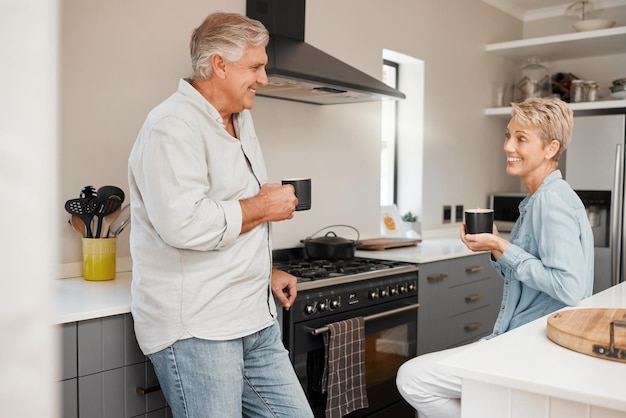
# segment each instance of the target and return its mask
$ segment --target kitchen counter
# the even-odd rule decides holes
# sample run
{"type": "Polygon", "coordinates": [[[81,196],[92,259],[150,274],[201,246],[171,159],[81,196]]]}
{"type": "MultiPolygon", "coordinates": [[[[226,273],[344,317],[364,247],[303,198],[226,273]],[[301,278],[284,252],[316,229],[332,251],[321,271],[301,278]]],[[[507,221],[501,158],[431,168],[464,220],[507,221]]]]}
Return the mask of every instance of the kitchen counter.
{"type": "Polygon", "coordinates": [[[55,280],[53,286],[55,293],[53,300],[53,324],[60,324],[126,313],[130,312],[130,304],[131,296],[130,292],[131,272],[118,272],[115,280],[103,281],[87,281],[80,277],[55,280]]]}
{"type": "MultiPolygon", "coordinates": [[[[538,417],[626,417],[626,363],[596,358],[573,351],[551,342],[546,336],[547,316],[490,340],[482,342],[467,350],[440,361],[439,368],[445,372],[460,376],[464,379],[463,392],[463,417],[479,417],[483,418],[529,416],[538,417]],[[489,412],[483,407],[490,404],[489,412]],[[516,399],[520,403],[514,408],[516,399]],[[579,415],[572,411],[582,411],[579,415]],[[556,412],[560,408],[563,413],[556,412]]],[[[576,308],[626,308],[626,283],[621,283],[582,301],[576,308]]]]}
{"type": "Polygon", "coordinates": [[[416,263],[420,264],[454,258],[468,256],[476,254],[467,248],[459,238],[440,238],[436,239],[427,239],[413,247],[404,247],[384,250],[382,251],[370,251],[360,250],[356,252],[356,256],[360,257],[386,259],[390,260],[416,263]]]}
{"type": "MultiPolygon", "coordinates": [[[[53,324],[59,324],[84,320],[130,312],[130,294],[131,272],[117,272],[116,280],[95,282],[86,281],[81,277],[75,277],[55,280],[53,286],[55,293],[53,309],[53,324]]],[[[443,238],[425,240],[416,247],[410,247],[381,251],[358,251],[356,256],[422,263],[465,256],[473,254],[459,239],[443,238]]]]}

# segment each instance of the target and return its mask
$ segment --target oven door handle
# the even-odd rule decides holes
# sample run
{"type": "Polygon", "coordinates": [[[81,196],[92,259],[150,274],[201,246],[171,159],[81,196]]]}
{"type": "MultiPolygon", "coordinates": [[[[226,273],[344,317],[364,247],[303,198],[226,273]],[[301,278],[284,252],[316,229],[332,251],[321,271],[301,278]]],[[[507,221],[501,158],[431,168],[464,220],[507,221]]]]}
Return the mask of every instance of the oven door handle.
{"type": "MultiPolygon", "coordinates": [[[[363,317],[365,322],[371,320],[378,319],[393,315],[418,308],[420,305],[417,303],[413,304],[383,312],[363,317]]],[[[304,327],[306,331],[313,335],[318,335],[325,332],[328,332],[329,330],[328,326],[318,328],[304,327]]]]}

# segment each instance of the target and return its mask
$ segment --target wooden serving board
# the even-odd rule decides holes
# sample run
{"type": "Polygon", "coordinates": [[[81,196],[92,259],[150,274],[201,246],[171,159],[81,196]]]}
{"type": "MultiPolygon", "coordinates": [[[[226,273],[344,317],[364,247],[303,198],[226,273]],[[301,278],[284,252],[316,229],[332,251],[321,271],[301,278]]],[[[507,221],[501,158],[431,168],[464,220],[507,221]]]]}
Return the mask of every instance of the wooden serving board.
{"type": "Polygon", "coordinates": [[[412,246],[416,246],[422,239],[400,238],[374,238],[372,239],[368,239],[360,240],[357,246],[358,250],[376,250],[378,251],[387,249],[412,246]]]}
{"type": "Polygon", "coordinates": [[[547,335],[550,340],[562,346],[581,353],[600,358],[622,362],[626,362],[626,309],[594,308],[566,310],[549,315],[547,322],[547,335]],[[611,328],[613,328],[613,345],[611,348],[611,328]],[[613,327],[610,326],[613,321],[613,327]]]}

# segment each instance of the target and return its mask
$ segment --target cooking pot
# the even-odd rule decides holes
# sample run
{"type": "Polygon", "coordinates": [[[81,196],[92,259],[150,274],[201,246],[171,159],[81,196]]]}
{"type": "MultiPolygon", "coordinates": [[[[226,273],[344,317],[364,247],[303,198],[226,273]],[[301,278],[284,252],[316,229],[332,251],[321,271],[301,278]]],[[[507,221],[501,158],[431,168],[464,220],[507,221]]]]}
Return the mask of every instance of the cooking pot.
{"type": "Polygon", "coordinates": [[[307,258],[313,259],[336,260],[353,258],[360,235],[357,229],[348,225],[331,225],[317,231],[309,237],[300,241],[304,244],[304,248],[307,258]],[[351,240],[337,236],[335,232],[331,231],[327,232],[324,236],[313,238],[316,234],[324,230],[333,227],[347,227],[353,229],[357,234],[357,240],[351,240]]]}

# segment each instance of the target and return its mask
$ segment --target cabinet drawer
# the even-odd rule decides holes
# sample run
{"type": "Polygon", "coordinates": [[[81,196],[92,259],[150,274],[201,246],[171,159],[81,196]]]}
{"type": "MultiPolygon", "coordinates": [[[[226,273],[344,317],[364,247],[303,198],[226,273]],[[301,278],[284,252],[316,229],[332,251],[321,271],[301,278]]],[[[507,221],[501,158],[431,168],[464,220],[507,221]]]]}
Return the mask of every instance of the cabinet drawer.
{"type": "Polygon", "coordinates": [[[488,278],[479,281],[475,281],[461,285],[449,288],[448,295],[448,316],[451,317],[466,312],[486,306],[496,300],[498,296],[499,288],[494,278],[488,278]]]}
{"type": "Polygon", "coordinates": [[[488,258],[488,254],[477,254],[477,255],[465,257],[461,257],[453,260],[449,263],[449,275],[448,286],[457,286],[463,284],[487,279],[497,274],[493,268],[488,258]]]}
{"type": "Polygon", "coordinates": [[[494,318],[492,312],[489,306],[485,306],[476,310],[471,311],[465,314],[459,315],[448,319],[447,324],[449,328],[447,346],[448,348],[456,346],[456,345],[474,340],[491,333],[494,318]]]}

